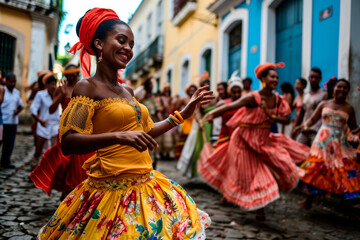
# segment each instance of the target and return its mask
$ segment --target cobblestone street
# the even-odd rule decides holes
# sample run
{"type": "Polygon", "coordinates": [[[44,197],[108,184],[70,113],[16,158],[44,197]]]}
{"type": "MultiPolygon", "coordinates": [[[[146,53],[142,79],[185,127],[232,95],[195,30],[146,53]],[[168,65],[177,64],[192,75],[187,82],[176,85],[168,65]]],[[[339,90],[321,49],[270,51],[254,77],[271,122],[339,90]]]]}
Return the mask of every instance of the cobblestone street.
{"type": "MultiPolygon", "coordinates": [[[[207,239],[329,239],[360,239],[360,213],[359,208],[351,207],[342,207],[316,202],[310,212],[300,209],[297,202],[305,196],[297,192],[286,195],[282,195],[281,199],[271,204],[266,208],[267,220],[263,222],[255,222],[253,213],[243,212],[237,207],[232,205],[224,206],[220,205],[221,195],[206,185],[201,179],[189,180],[183,177],[175,169],[176,161],[160,161],[158,170],[184,187],[194,199],[200,209],[206,210],[214,221],[207,232],[207,239]]],[[[52,196],[48,197],[42,190],[35,188],[28,176],[30,172],[29,162],[33,151],[33,137],[29,135],[20,133],[17,137],[12,161],[16,166],[17,170],[0,170],[0,239],[22,240],[35,239],[36,234],[40,227],[45,224],[60,202],[60,194],[54,191],[52,196]]]]}

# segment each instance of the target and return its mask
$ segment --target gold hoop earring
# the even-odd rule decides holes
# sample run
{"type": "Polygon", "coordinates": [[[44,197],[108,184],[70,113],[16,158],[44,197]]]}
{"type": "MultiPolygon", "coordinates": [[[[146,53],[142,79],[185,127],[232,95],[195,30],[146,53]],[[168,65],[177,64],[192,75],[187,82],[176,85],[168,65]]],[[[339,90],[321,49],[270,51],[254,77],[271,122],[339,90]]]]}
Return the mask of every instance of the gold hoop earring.
{"type": "Polygon", "coordinates": [[[265,88],[266,86],[266,82],[262,82],[262,87],[265,88]]]}

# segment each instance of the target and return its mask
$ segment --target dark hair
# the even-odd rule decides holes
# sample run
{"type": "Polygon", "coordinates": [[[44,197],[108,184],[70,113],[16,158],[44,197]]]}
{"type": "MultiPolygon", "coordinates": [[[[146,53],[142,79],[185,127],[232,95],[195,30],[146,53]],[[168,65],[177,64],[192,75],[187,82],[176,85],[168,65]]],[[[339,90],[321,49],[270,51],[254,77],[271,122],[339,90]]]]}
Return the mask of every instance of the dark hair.
{"type": "Polygon", "coordinates": [[[56,82],[57,81],[55,77],[53,76],[49,77],[46,81],[46,84],[50,84],[52,82],[56,82]]]}
{"type": "Polygon", "coordinates": [[[38,82],[38,86],[40,89],[44,89],[45,86],[44,85],[42,80],[43,78],[46,74],[47,73],[43,73],[43,74],[39,76],[37,82],[38,82]]]}
{"type": "Polygon", "coordinates": [[[250,85],[252,84],[252,79],[249,77],[247,77],[242,80],[243,83],[247,81],[251,84],[250,85]]]}
{"type": "MultiPolygon", "coordinates": [[[[108,32],[112,31],[117,24],[124,25],[128,26],[130,28],[128,24],[123,21],[119,19],[110,19],[112,20],[108,20],[101,23],[96,30],[92,40],[91,48],[95,53],[97,59],[98,59],[97,52],[97,50],[94,45],[94,40],[96,39],[105,40],[107,36],[108,32]]],[[[80,26],[81,26],[83,18],[85,15],[84,16],[80,18],[77,23],[76,27],[76,31],[78,38],[79,36],[80,26]]],[[[91,10],[90,8],[85,14],[89,11],[91,10]]]]}
{"type": "Polygon", "coordinates": [[[316,67],[312,67],[314,68],[311,68],[311,72],[319,73],[321,77],[322,73],[323,72],[319,69],[321,68],[316,67]]]}
{"type": "Polygon", "coordinates": [[[9,80],[11,78],[15,78],[16,80],[16,75],[12,72],[10,72],[6,74],[6,80],[9,80]]]}
{"type": "Polygon", "coordinates": [[[228,87],[228,83],[226,82],[221,82],[216,85],[218,86],[223,86],[225,90],[225,98],[228,98],[228,93],[227,89],[228,87]]]}
{"type": "Polygon", "coordinates": [[[295,94],[294,89],[292,85],[288,82],[285,82],[281,84],[280,87],[281,91],[284,93],[290,93],[292,96],[294,100],[295,94]]]}
{"type": "Polygon", "coordinates": [[[209,88],[211,88],[211,84],[210,79],[206,78],[205,78],[200,81],[200,85],[206,82],[207,84],[208,82],[209,88]]]}
{"type": "Polygon", "coordinates": [[[340,82],[344,82],[347,84],[349,91],[351,87],[351,86],[350,82],[346,79],[342,78],[340,79],[338,79],[334,85],[334,87],[340,82]]]}
{"type": "Polygon", "coordinates": [[[271,70],[275,70],[274,71],[276,70],[273,68],[269,68],[267,69],[260,75],[260,79],[267,76],[271,70]]]}
{"type": "Polygon", "coordinates": [[[218,86],[223,86],[226,90],[228,85],[227,83],[228,82],[221,82],[216,85],[218,86]]]}
{"type": "Polygon", "coordinates": [[[72,67],[74,68],[78,68],[78,66],[74,64],[68,64],[65,68],[65,70],[67,70],[72,67]]]}
{"type": "Polygon", "coordinates": [[[194,84],[190,84],[188,88],[188,89],[193,88],[195,88],[195,91],[198,89],[196,85],[194,84]]]}
{"type": "Polygon", "coordinates": [[[307,83],[306,79],[305,79],[301,77],[300,77],[296,79],[301,81],[300,82],[304,87],[305,89],[307,85],[307,83]]]}
{"type": "Polygon", "coordinates": [[[152,82],[152,77],[148,77],[142,84],[146,92],[147,92],[151,91],[149,92],[153,91],[149,89],[152,82]]]}
{"type": "Polygon", "coordinates": [[[330,78],[326,84],[326,88],[328,93],[327,99],[332,99],[333,97],[333,92],[334,88],[338,81],[336,77],[331,77],[333,78],[330,78]]]}
{"type": "Polygon", "coordinates": [[[162,91],[158,90],[160,91],[157,91],[157,94],[162,95],[166,94],[165,93],[165,91],[164,91],[166,87],[168,87],[169,89],[169,94],[171,97],[171,86],[167,86],[165,87],[164,87],[162,91]]]}

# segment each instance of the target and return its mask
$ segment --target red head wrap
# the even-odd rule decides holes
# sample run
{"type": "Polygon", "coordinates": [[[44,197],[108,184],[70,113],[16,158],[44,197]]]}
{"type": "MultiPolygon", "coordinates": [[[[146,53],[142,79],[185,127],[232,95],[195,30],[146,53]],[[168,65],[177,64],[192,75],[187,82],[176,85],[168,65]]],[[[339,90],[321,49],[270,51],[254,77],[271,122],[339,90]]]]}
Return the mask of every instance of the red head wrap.
{"type": "Polygon", "coordinates": [[[325,88],[326,87],[328,87],[326,86],[332,82],[332,81],[336,81],[338,79],[336,77],[332,76],[327,82],[323,84],[325,88]]]}
{"type": "Polygon", "coordinates": [[[116,19],[120,19],[114,11],[110,9],[98,8],[94,8],[86,13],[83,18],[81,24],[79,31],[79,41],[73,46],[69,52],[75,54],[80,49],[80,62],[83,73],[84,78],[90,77],[91,63],[90,55],[95,55],[95,52],[92,50],[91,45],[94,35],[99,25],[103,22],[109,20],[116,19]]]}
{"type": "Polygon", "coordinates": [[[266,63],[258,65],[255,69],[255,74],[258,79],[260,79],[261,76],[263,72],[267,70],[268,69],[282,68],[286,65],[282,62],[280,62],[276,64],[268,63],[266,63]]]}

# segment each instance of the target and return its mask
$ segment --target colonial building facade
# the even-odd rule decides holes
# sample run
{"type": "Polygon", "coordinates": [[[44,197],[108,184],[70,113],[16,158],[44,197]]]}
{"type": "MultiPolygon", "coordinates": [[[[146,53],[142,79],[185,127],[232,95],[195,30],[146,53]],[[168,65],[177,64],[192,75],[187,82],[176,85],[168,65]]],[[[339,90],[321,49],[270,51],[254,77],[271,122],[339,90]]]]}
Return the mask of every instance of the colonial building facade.
{"type": "Polygon", "coordinates": [[[216,16],[205,9],[212,2],[208,0],[189,1],[179,0],[150,0],[148,1],[143,1],[129,22],[135,36],[134,58],[129,64],[126,70],[126,78],[138,83],[151,74],[156,79],[155,86],[155,90],[160,90],[160,87],[166,82],[170,83],[174,94],[185,95],[185,86],[190,83],[195,83],[197,79],[197,75],[205,70],[209,72],[213,85],[217,81],[216,77],[217,71],[216,65],[217,43],[218,34],[216,16]]]}
{"type": "MultiPolygon", "coordinates": [[[[158,22],[154,22],[151,26],[160,24],[162,31],[163,44],[160,63],[157,67],[156,74],[159,83],[170,82],[175,94],[185,95],[184,89],[187,84],[196,81],[196,75],[205,70],[209,71],[213,86],[220,81],[227,81],[234,71],[238,71],[241,77],[251,77],[253,81],[253,89],[260,89],[260,82],[256,80],[254,69],[258,64],[266,62],[285,62],[285,68],[278,70],[280,84],[284,82],[295,83],[296,78],[301,77],[307,78],[312,67],[319,67],[323,73],[321,87],[332,76],[349,79],[353,86],[349,96],[350,102],[359,109],[360,95],[356,88],[360,83],[360,30],[357,26],[360,21],[360,1],[354,0],[211,0],[151,0],[143,2],[135,13],[133,19],[137,19],[144,12],[156,12],[158,22]],[[151,5],[155,6],[161,2],[164,8],[160,11],[152,10],[157,8],[145,7],[151,5]]],[[[142,25],[135,24],[134,20],[130,21],[137,41],[141,41],[141,46],[146,48],[147,35],[149,22],[146,18],[149,14],[141,16],[142,25]]],[[[135,60],[142,56],[140,52],[141,47],[135,46],[135,60]]],[[[144,63],[139,75],[129,75],[138,77],[149,71],[144,63]]],[[[360,111],[357,111],[357,119],[360,120],[360,111]]],[[[154,26],[152,34],[158,34],[154,26]]]]}
{"type": "Polygon", "coordinates": [[[18,87],[22,90],[28,85],[37,80],[37,71],[44,69],[52,69],[55,59],[57,49],[58,39],[57,35],[59,22],[58,14],[59,0],[0,0],[0,69],[3,73],[12,72],[16,74],[18,87]]]}
{"type": "MultiPolygon", "coordinates": [[[[296,78],[301,77],[307,78],[312,67],[318,67],[323,71],[321,86],[333,76],[350,80],[352,87],[349,98],[350,102],[359,110],[360,104],[360,95],[356,88],[360,83],[360,73],[359,69],[360,61],[360,47],[359,43],[360,37],[360,32],[357,26],[360,21],[360,2],[355,0],[224,0],[216,0],[207,8],[217,15],[219,20],[219,52],[218,59],[219,63],[218,78],[226,78],[235,69],[239,69],[241,77],[249,76],[255,79],[254,69],[258,64],[266,62],[285,62],[285,68],[278,70],[280,83],[285,82],[295,83],[296,78]],[[232,43],[232,38],[238,38],[236,44],[232,43]]],[[[253,88],[260,89],[260,82],[255,80],[253,88]]],[[[360,111],[357,111],[357,119],[360,120],[360,111]]]]}

